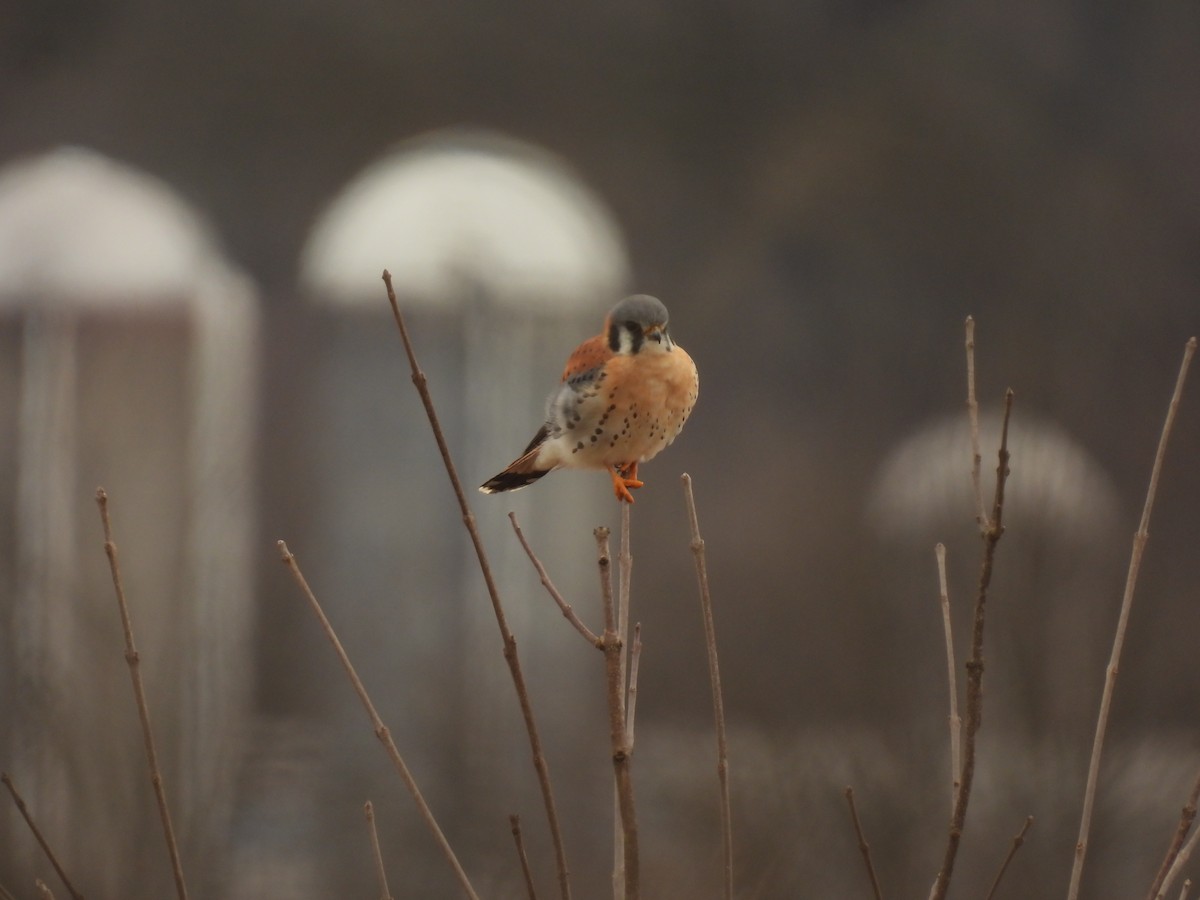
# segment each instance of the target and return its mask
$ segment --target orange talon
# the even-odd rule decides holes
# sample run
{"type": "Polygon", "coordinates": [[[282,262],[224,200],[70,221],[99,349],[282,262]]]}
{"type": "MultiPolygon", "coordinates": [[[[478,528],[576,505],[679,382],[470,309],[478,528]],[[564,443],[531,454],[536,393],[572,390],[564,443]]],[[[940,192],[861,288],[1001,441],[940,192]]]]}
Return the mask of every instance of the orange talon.
{"type": "Polygon", "coordinates": [[[624,467],[615,466],[608,471],[613,481],[614,491],[617,500],[633,504],[635,500],[629,490],[642,487],[645,483],[636,479],[637,463],[635,462],[624,467]]]}

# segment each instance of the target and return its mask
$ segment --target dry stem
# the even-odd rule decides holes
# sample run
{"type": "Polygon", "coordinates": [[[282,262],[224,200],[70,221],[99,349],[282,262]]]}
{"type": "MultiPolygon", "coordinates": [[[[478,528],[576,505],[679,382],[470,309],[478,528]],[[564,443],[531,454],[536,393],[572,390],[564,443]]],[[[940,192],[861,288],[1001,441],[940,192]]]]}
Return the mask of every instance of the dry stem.
{"type": "MultiPolygon", "coordinates": [[[[632,733],[626,712],[629,703],[627,669],[630,608],[631,596],[630,592],[632,567],[631,540],[631,503],[619,503],[621,515],[618,562],[618,580],[615,630],[620,644],[618,656],[618,677],[621,685],[625,686],[618,697],[621,718],[626,722],[627,744],[632,751],[632,733]]],[[[614,845],[613,888],[615,900],[622,900],[625,868],[620,786],[614,782],[614,845]]]]}
{"type": "Polygon", "coordinates": [[[1200,801],[1200,775],[1198,775],[1187,801],[1181,811],[1180,821],[1169,845],[1166,854],[1147,895],[1147,900],[1154,900],[1158,896],[1166,876],[1181,848],[1190,830],[1197,813],[1197,805],[1200,801]]]}
{"type": "Polygon", "coordinates": [[[1007,869],[1018,850],[1024,842],[1025,837],[1033,823],[1033,816],[1027,816],[1023,826],[1013,840],[1010,848],[985,899],[992,900],[1007,869]]]}
{"type": "Polygon", "coordinates": [[[529,900],[536,900],[536,892],[521,832],[519,815],[511,814],[509,818],[511,829],[520,863],[529,900]]]}
{"type": "MultiPolygon", "coordinates": [[[[631,595],[630,591],[633,560],[631,552],[631,503],[621,503],[621,527],[619,543],[617,611],[616,630],[621,643],[620,662],[620,678],[623,685],[627,685],[628,657],[631,595]]],[[[621,699],[623,717],[628,699],[623,692],[621,699]]]]}
{"type": "Polygon", "coordinates": [[[715,725],[717,749],[717,770],[720,789],[724,879],[724,897],[729,900],[733,897],[733,856],[731,810],[728,776],[728,761],[726,731],[712,604],[706,567],[705,545],[700,533],[690,474],[683,474],[682,480],[691,538],[690,547],[694,557],[705,633],[715,725]]]}
{"type": "Polygon", "coordinates": [[[1083,867],[1087,849],[1104,740],[1135,587],[1146,543],[1149,535],[1148,526],[1157,490],[1165,453],[1189,367],[1197,345],[1196,337],[1192,337],[1187,343],[1174,390],[1169,405],[1152,468],[1150,480],[1139,526],[1134,536],[1126,583],[1101,699],[1084,796],[1080,827],[1067,896],[1067,900],[1076,900],[1079,894],[1083,867]]]}
{"type": "Polygon", "coordinates": [[[640,658],[642,650],[641,631],[641,623],[635,623],[634,630],[633,644],[630,653],[629,676],[625,719],[626,723],[626,741],[632,753],[635,740],[635,720],[640,658]]]}
{"type": "Polygon", "coordinates": [[[876,872],[873,865],[870,853],[870,848],[865,838],[854,800],[854,794],[852,786],[847,786],[844,791],[858,842],[859,849],[862,855],[873,890],[875,900],[882,900],[883,896],[876,872]]]}
{"type": "Polygon", "coordinates": [[[1185,844],[1180,849],[1175,859],[1167,873],[1159,890],[1156,900],[1162,900],[1176,878],[1186,865],[1200,840],[1200,829],[1192,832],[1185,844]]]}
{"type": "Polygon", "coordinates": [[[182,900],[186,900],[187,894],[178,847],[170,815],[165,788],[158,762],[149,712],[140,671],[140,658],[135,646],[131,620],[120,574],[117,546],[113,540],[106,491],[100,486],[96,494],[105,540],[104,547],[109,563],[124,633],[125,652],[142,729],[149,773],[170,858],[177,895],[182,900]]]}
{"type": "Polygon", "coordinates": [[[8,772],[0,773],[0,781],[5,785],[12,796],[18,810],[26,822],[32,833],[71,896],[75,900],[82,900],[82,896],[73,886],[49,844],[34,821],[23,798],[17,790],[8,772]]]}
{"type": "Polygon", "coordinates": [[[639,893],[639,848],[630,755],[624,712],[625,685],[622,680],[620,663],[622,643],[618,634],[612,592],[609,529],[599,526],[594,532],[598,549],[598,561],[605,626],[602,642],[606,665],[610,734],[617,800],[622,836],[620,843],[622,852],[617,862],[618,871],[614,872],[614,890],[627,900],[637,900],[639,893]],[[619,869],[624,869],[622,878],[619,869]]]}
{"type": "Polygon", "coordinates": [[[964,826],[976,761],[976,741],[982,714],[982,679],[984,663],[982,654],[987,596],[991,580],[996,547],[1003,533],[1002,523],[1005,487],[1009,471],[1008,430],[1014,394],[1010,388],[1006,393],[992,513],[982,533],[984,544],[975,608],[970,657],[967,663],[966,715],[961,782],[957,794],[942,865],[931,893],[932,900],[945,900],[964,826]]]}
{"type": "Polygon", "coordinates": [[[394,317],[410,366],[412,379],[423,405],[476,555],[502,639],[504,659],[508,665],[528,735],[533,765],[538,777],[555,854],[560,891],[563,900],[570,899],[569,873],[555,799],[551,784],[548,764],[545,757],[517,649],[516,639],[509,628],[484,547],[440,424],[428,387],[426,376],[420,367],[395,294],[390,274],[386,269],[382,275],[394,317]]]}
{"type": "Polygon", "coordinates": [[[369,799],[364,804],[364,814],[368,827],[371,846],[381,893],[381,900],[392,900],[388,886],[387,879],[376,827],[373,805],[369,799]]]}
{"type": "Polygon", "coordinates": [[[1191,879],[1186,879],[1183,884],[1179,898],[1179,900],[1186,900],[1192,884],[1191,879]]]}
{"type": "Polygon", "coordinates": [[[958,702],[956,678],[956,669],[946,571],[946,552],[944,544],[939,542],[935,547],[939,584],[939,596],[943,621],[948,669],[949,699],[949,715],[948,719],[951,751],[952,787],[951,800],[952,812],[956,802],[961,780],[961,718],[958,711],[958,702]]]}
{"type": "Polygon", "coordinates": [[[54,895],[47,885],[39,879],[35,879],[35,886],[38,890],[39,896],[43,900],[54,900],[54,895]]]}
{"type": "Polygon", "coordinates": [[[970,437],[972,448],[972,480],[975,496],[977,521],[981,529],[986,529],[988,525],[987,513],[984,503],[981,476],[981,466],[982,462],[978,404],[976,399],[974,319],[969,315],[965,321],[965,345],[967,366],[968,410],[970,437]]]}
{"type": "Polygon", "coordinates": [[[602,640],[583,623],[574,611],[571,605],[567,603],[555,586],[543,564],[533,551],[518,523],[515,513],[510,511],[509,517],[518,540],[538,573],[541,583],[558,606],[563,615],[572,625],[589,643],[602,650],[602,640]]]}
{"type": "Polygon", "coordinates": [[[323,630],[330,642],[367,713],[376,736],[383,746],[414,801],[422,818],[451,867],[465,894],[473,900],[479,900],[477,895],[402,757],[388,729],[380,717],[353,665],[315,595],[308,584],[295,558],[281,539],[277,544],[282,560],[307,599],[323,630]]]}

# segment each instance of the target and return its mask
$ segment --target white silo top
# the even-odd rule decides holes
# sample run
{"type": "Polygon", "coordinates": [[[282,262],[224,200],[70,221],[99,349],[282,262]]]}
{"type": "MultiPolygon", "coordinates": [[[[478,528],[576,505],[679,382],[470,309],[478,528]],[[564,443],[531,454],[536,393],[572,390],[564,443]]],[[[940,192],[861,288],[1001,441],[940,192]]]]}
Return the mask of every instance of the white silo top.
{"type": "MultiPolygon", "coordinates": [[[[1092,455],[1055,423],[1024,411],[1012,418],[1009,431],[1010,477],[1006,485],[1005,521],[1023,520],[1042,535],[1082,542],[1103,533],[1117,522],[1119,501],[1111,478],[1092,455]]],[[[894,447],[878,468],[870,495],[868,515],[881,534],[894,539],[938,529],[951,522],[971,522],[977,510],[970,471],[972,454],[966,413],[959,413],[934,420],[894,447]]],[[[992,412],[981,415],[981,474],[985,506],[991,514],[1001,423],[1000,413],[992,412]]]]}
{"type": "Polygon", "coordinates": [[[33,301],[108,308],[186,303],[220,257],[216,245],[204,224],[170,188],[155,178],[133,170],[89,150],[69,147],[13,163],[0,171],[0,307],[33,301]]]}
{"type": "Polygon", "coordinates": [[[527,144],[479,132],[447,131],[410,141],[366,168],[337,196],[315,225],[303,254],[301,283],[314,297],[341,304],[376,306],[382,305],[381,271],[389,268],[397,290],[407,300],[441,305],[459,302],[465,285],[477,285],[498,303],[527,307],[593,306],[620,295],[628,279],[628,266],[620,233],[604,204],[556,158],[527,144]]]}

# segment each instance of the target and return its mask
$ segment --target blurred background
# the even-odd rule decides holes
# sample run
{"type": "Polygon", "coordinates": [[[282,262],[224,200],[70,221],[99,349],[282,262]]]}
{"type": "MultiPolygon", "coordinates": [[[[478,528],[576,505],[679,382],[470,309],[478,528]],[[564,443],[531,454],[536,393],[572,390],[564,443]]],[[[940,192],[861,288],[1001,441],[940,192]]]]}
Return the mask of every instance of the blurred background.
{"type": "MultiPolygon", "coordinates": [[[[708,555],[729,725],[739,897],[862,897],[868,890],[841,790],[852,783],[886,894],[925,897],[940,862],[949,813],[946,667],[933,546],[945,542],[961,664],[981,552],[969,480],[963,318],[975,316],[989,494],[1003,389],[1015,389],[1010,495],[989,611],[979,771],[954,884],[982,896],[1026,814],[1037,822],[1005,879],[1006,896],[1058,896],[1068,881],[1095,714],[1150,466],[1185,341],[1200,329],[1200,8],[1182,0],[1114,7],[1040,3],[430,4],[16,0],[0,20],[0,759],[88,897],[167,897],[172,883],[145,771],[93,491],[107,487],[168,789],[194,895],[221,898],[371,896],[375,888],[361,803],[372,798],[396,897],[455,896],[456,889],[273,545],[283,537],[298,557],[477,889],[487,897],[523,895],[506,815],[519,812],[541,892],[555,884],[541,802],[491,611],[390,317],[379,273],[390,268],[462,478],[469,489],[508,463],[532,435],[565,357],[625,292],[657,294],[701,372],[701,402],[678,443],[648,466],[633,514],[633,617],[643,623],[636,775],[647,896],[716,896],[720,843],[709,687],[679,473],[692,473],[708,555]]],[[[1200,758],[1199,594],[1200,385],[1185,392],[1158,499],[1114,704],[1083,894],[1102,899],[1144,894],[1161,859],[1200,758]]],[[[556,786],[577,898],[609,895],[611,795],[601,659],[561,620],[514,541],[506,514],[513,509],[563,593],[594,629],[600,625],[592,527],[619,522],[605,477],[558,473],[521,494],[471,498],[517,635],[556,786]]],[[[23,898],[49,870],[11,804],[0,812],[0,885],[23,898]]]]}

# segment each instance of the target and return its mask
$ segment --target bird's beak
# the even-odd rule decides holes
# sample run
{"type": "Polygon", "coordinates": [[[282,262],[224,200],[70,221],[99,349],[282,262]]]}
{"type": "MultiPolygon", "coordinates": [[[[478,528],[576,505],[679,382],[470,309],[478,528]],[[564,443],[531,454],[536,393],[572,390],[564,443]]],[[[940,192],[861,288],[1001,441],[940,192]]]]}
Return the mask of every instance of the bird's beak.
{"type": "Polygon", "coordinates": [[[644,334],[646,339],[650,340],[663,345],[667,350],[671,349],[672,345],[667,329],[664,325],[651,325],[646,330],[644,334]]]}

